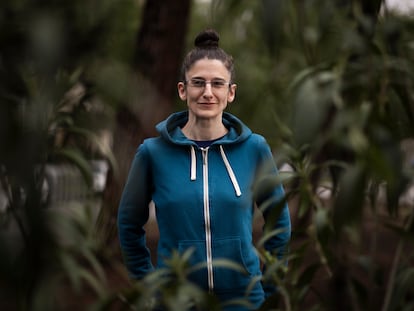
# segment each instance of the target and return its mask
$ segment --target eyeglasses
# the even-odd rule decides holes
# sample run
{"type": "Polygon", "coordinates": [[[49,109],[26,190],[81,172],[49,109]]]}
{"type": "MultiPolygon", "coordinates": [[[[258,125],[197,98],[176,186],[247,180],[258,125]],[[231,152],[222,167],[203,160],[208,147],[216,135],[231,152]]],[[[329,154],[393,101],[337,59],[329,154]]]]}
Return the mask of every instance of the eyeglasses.
{"type": "Polygon", "coordinates": [[[210,84],[212,88],[219,89],[225,88],[226,87],[230,85],[231,83],[224,80],[219,79],[208,81],[198,78],[194,78],[184,82],[191,87],[198,88],[200,89],[205,88],[208,83],[210,84]]]}

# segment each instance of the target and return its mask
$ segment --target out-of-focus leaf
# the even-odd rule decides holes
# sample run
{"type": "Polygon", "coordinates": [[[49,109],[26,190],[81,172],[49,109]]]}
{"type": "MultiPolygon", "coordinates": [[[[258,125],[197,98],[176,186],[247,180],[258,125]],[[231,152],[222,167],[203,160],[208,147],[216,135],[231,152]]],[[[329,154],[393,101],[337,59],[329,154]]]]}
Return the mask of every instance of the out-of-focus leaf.
{"type": "Polygon", "coordinates": [[[408,179],[404,177],[402,173],[403,165],[402,155],[398,142],[393,139],[390,132],[386,129],[382,127],[373,126],[371,137],[373,143],[368,155],[370,164],[374,164],[371,169],[373,171],[373,175],[382,180],[386,184],[387,200],[388,205],[387,206],[391,215],[396,214],[398,207],[398,202],[401,195],[405,189],[408,183],[408,179]]]}
{"type": "Polygon", "coordinates": [[[413,295],[414,281],[414,268],[409,267],[401,270],[398,274],[393,287],[393,293],[390,304],[388,310],[400,310],[400,308],[404,306],[409,294],[413,295]]]}
{"type": "Polygon", "coordinates": [[[288,11],[288,2],[281,0],[261,0],[261,13],[262,27],[263,35],[266,41],[267,47],[271,53],[278,51],[278,46],[283,38],[283,27],[285,18],[288,11]]]}
{"type": "Polygon", "coordinates": [[[70,281],[72,288],[76,291],[74,292],[79,292],[81,288],[81,279],[79,278],[78,271],[79,267],[77,261],[76,263],[76,259],[66,253],[61,253],[60,256],[61,263],[63,269],[70,281]]]}
{"type": "Polygon", "coordinates": [[[292,131],[294,135],[294,142],[299,146],[313,143],[322,129],[323,125],[326,124],[331,109],[335,106],[335,102],[337,97],[339,84],[336,75],[330,71],[320,71],[308,76],[294,89],[296,90],[293,101],[294,109],[292,123],[292,131]]]}
{"type": "Polygon", "coordinates": [[[334,229],[338,235],[340,233],[344,225],[349,225],[358,223],[362,214],[365,196],[366,182],[366,176],[365,167],[361,164],[357,163],[349,168],[344,174],[340,182],[339,191],[338,195],[336,198],[333,209],[333,219],[334,229]]]}
{"type": "MultiPolygon", "coordinates": [[[[245,268],[239,264],[231,260],[227,259],[217,259],[213,260],[213,266],[216,268],[224,268],[234,270],[239,272],[243,274],[246,274],[247,272],[245,268]]],[[[194,265],[190,267],[187,271],[187,273],[190,273],[198,271],[198,270],[207,268],[207,263],[205,262],[201,262],[199,263],[194,265]]]]}
{"type": "Polygon", "coordinates": [[[330,221],[329,217],[328,216],[328,212],[327,210],[323,208],[319,208],[315,213],[313,222],[315,226],[317,233],[323,233],[329,225],[330,221]]]}
{"type": "Polygon", "coordinates": [[[90,286],[98,296],[102,298],[105,297],[106,291],[106,289],[103,283],[102,283],[87,269],[79,267],[78,272],[78,273],[82,279],[86,281],[86,284],[90,286]]]}
{"type": "MultiPolygon", "coordinates": [[[[272,192],[276,187],[282,185],[291,181],[298,177],[297,173],[293,172],[280,172],[278,175],[264,176],[257,181],[254,186],[253,191],[255,197],[259,200],[264,197],[268,194],[272,192]]],[[[262,207],[261,209],[264,211],[268,208],[262,207]]]]}
{"type": "Polygon", "coordinates": [[[247,297],[243,298],[232,299],[223,303],[222,306],[222,307],[225,311],[225,308],[237,308],[237,307],[241,309],[241,308],[245,309],[247,308],[248,310],[253,308],[254,307],[247,297]]]}
{"type": "Polygon", "coordinates": [[[96,276],[96,278],[99,282],[100,283],[104,285],[107,284],[107,281],[105,272],[102,265],[101,264],[98,260],[96,256],[90,248],[85,247],[81,253],[87,260],[87,261],[91,267],[96,276]]]}
{"type": "Polygon", "coordinates": [[[277,228],[279,229],[269,230],[265,230],[265,233],[264,231],[263,235],[257,243],[257,247],[260,248],[262,248],[266,243],[268,241],[272,238],[280,234],[287,232],[287,228],[277,228]]]}

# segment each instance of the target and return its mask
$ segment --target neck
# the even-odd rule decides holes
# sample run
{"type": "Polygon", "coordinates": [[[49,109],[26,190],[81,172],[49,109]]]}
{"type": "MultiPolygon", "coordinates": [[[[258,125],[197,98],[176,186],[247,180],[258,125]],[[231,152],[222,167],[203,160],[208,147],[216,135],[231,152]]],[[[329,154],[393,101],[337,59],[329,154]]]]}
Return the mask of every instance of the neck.
{"type": "Polygon", "coordinates": [[[205,120],[191,120],[189,119],[185,126],[181,130],[188,139],[201,141],[206,140],[212,140],[217,139],[225,135],[228,131],[220,119],[219,121],[215,121],[207,119],[205,120]]]}

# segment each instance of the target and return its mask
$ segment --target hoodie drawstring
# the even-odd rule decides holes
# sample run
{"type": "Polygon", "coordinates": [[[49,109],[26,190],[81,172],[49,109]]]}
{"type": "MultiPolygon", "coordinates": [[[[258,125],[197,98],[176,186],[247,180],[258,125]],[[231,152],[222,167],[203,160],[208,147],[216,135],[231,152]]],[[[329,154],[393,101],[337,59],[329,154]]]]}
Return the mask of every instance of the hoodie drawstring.
{"type": "Polygon", "coordinates": [[[239,197],[241,196],[241,191],[235,175],[228,160],[226,156],[223,148],[221,144],[220,146],[220,152],[224,163],[226,167],[228,173],[231,180],[236,193],[236,196],[239,197]]]}
{"type": "MultiPolygon", "coordinates": [[[[240,197],[242,193],[241,192],[237,179],[228,160],[226,156],[223,148],[221,144],[220,147],[220,152],[222,159],[224,163],[229,176],[232,183],[237,197],[240,197]]],[[[190,150],[191,156],[191,160],[190,177],[191,181],[197,180],[196,179],[196,158],[195,149],[192,145],[190,150]]]]}
{"type": "Polygon", "coordinates": [[[191,163],[190,180],[192,181],[196,180],[196,157],[195,153],[194,146],[191,146],[191,163]]]}

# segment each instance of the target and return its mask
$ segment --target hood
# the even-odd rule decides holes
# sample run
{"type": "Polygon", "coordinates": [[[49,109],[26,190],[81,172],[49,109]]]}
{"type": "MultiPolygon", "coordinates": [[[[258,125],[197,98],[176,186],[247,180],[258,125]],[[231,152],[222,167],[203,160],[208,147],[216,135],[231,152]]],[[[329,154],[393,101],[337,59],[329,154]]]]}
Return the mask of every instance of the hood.
{"type": "MultiPolygon", "coordinates": [[[[180,111],[172,114],[166,119],[158,124],[156,127],[157,130],[164,139],[172,143],[177,144],[191,144],[191,141],[186,138],[180,129],[188,122],[188,111],[180,111]]],[[[227,112],[223,112],[223,123],[229,130],[227,134],[222,138],[215,143],[222,144],[230,144],[242,142],[251,136],[252,132],[243,122],[233,115],[227,112]]]]}
{"type": "MultiPolygon", "coordinates": [[[[190,147],[190,179],[195,182],[196,178],[196,166],[195,143],[190,140],[182,133],[181,128],[188,122],[188,111],[183,111],[172,114],[165,120],[157,125],[156,127],[162,138],[174,144],[187,145],[190,147]]],[[[228,133],[223,137],[212,144],[219,145],[220,154],[227,171],[229,177],[234,188],[235,193],[238,197],[242,195],[237,179],[224,151],[223,145],[236,144],[244,141],[252,135],[252,131],[237,118],[230,113],[224,112],[223,115],[223,124],[228,128],[228,133]]]]}

